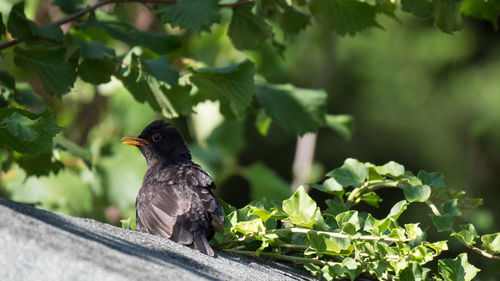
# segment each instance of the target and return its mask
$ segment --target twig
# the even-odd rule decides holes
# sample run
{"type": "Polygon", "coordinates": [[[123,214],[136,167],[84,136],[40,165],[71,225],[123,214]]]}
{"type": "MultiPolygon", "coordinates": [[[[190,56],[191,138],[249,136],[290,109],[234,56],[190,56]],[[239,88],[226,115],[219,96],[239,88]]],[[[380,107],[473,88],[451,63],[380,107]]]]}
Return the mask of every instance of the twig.
{"type": "Polygon", "coordinates": [[[341,264],[336,262],[321,260],[313,258],[302,257],[286,255],[282,255],[278,253],[262,252],[258,255],[253,251],[242,250],[228,249],[223,249],[223,251],[238,254],[245,255],[253,257],[266,257],[298,263],[312,263],[320,265],[326,265],[333,266],[341,264]]]}
{"type": "Polygon", "coordinates": [[[346,201],[347,207],[349,208],[358,203],[359,203],[359,198],[360,200],[362,194],[368,192],[383,188],[391,188],[400,187],[405,183],[402,183],[398,181],[384,181],[378,180],[376,181],[368,181],[364,183],[361,187],[357,188],[356,188],[351,192],[346,201]]]}
{"type": "Polygon", "coordinates": [[[382,236],[356,235],[350,235],[339,233],[311,230],[313,229],[295,228],[286,228],[282,229],[277,229],[271,230],[266,232],[266,234],[276,234],[281,232],[298,233],[308,234],[312,234],[337,238],[355,240],[371,240],[375,241],[398,242],[405,242],[412,241],[409,239],[401,239],[393,238],[382,236]]]}
{"type": "MultiPolygon", "coordinates": [[[[174,5],[178,2],[175,0],[104,0],[86,8],[76,12],[70,15],[65,18],[58,20],[43,27],[50,27],[59,26],[70,22],[76,20],[82,16],[99,8],[106,5],[116,3],[116,4],[123,3],[146,3],[166,5],[174,5]]],[[[222,4],[218,4],[219,8],[231,8],[240,6],[245,5],[251,5],[255,4],[255,1],[241,1],[239,2],[230,3],[222,4]]],[[[0,50],[14,46],[22,41],[17,38],[0,44],[0,50]]]]}
{"type": "MultiPolygon", "coordinates": [[[[491,259],[500,260],[500,256],[492,255],[494,254],[489,253],[486,251],[477,247],[465,244],[464,242],[459,239],[456,240],[459,240],[463,244],[473,251],[483,256],[491,259]]],[[[441,216],[441,214],[439,210],[435,204],[429,199],[426,202],[429,207],[433,213],[433,214],[437,216],[441,216]]],[[[456,233],[456,231],[451,227],[448,232],[455,233],[456,233]]]]}

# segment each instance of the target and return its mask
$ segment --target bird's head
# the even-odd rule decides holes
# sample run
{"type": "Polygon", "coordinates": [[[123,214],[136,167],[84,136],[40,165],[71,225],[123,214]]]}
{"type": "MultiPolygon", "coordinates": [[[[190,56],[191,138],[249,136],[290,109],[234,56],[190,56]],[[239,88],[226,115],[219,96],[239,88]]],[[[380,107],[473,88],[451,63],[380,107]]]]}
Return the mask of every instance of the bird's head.
{"type": "Polygon", "coordinates": [[[156,120],[146,126],[139,136],[127,136],[122,138],[123,144],[132,145],[138,147],[145,157],[148,163],[148,165],[158,161],[165,163],[172,162],[179,162],[189,160],[191,160],[191,156],[180,133],[173,127],[171,127],[169,123],[162,120],[156,120]]]}

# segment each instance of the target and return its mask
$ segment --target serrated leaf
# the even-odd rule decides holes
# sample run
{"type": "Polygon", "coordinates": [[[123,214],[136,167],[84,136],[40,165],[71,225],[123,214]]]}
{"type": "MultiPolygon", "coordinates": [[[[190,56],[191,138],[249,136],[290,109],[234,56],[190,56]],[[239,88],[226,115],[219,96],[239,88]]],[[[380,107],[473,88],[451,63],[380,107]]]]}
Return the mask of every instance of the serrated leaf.
{"type": "Polygon", "coordinates": [[[58,6],[64,13],[68,14],[72,14],[84,8],[85,8],[86,5],[83,0],[52,0],[52,4],[58,6]]]}
{"type": "Polygon", "coordinates": [[[8,18],[7,28],[10,34],[19,40],[23,40],[27,42],[31,42],[37,39],[47,39],[53,41],[62,41],[64,35],[62,31],[59,26],[54,26],[40,27],[34,22],[26,18],[24,11],[24,2],[19,2],[13,6],[8,18]]]}
{"type": "Polygon", "coordinates": [[[87,42],[79,39],[75,37],[72,37],[73,42],[77,45],[80,52],[80,57],[87,59],[115,59],[116,55],[114,50],[107,47],[103,44],[97,41],[87,42]]]}
{"type": "Polygon", "coordinates": [[[430,215],[432,220],[437,229],[438,232],[442,232],[450,229],[453,225],[453,216],[452,216],[449,214],[438,216],[431,214],[430,215]]]}
{"type": "Polygon", "coordinates": [[[467,254],[463,253],[458,256],[454,259],[444,259],[438,260],[438,270],[439,274],[443,277],[445,281],[469,281],[473,279],[480,270],[468,262],[467,254]]]}
{"type": "Polygon", "coordinates": [[[192,69],[191,71],[193,75],[190,78],[191,82],[195,84],[199,89],[199,91],[204,93],[217,99],[222,103],[229,107],[236,116],[240,116],[249,106],[256,91],[254,81],[255,70],[254,65],[251,61],[247,60],[239,64],[221,68],[214,68],[192,69]]]}
{"type": "Polygon", "coordinates": [[[46,107],[42,113],[33,113],[22,109],[2,108],[0,111],[0,145],[5,145],[21,153],[34,154],[38,154],[42,152],[47,151],[52,148],[52,138],[63,129],[55,125],[55,121],[51,110],[46,107]],[[7,119],[7,124],[5,123],[5,119],[7,119]],[[27,121],[26,119],[30,119],[32,121],[27,121]]]}
{"type": "Polygon", "coordinates": [[[431,188],[427,185],[421,185],[419,186],[404,186],[402,187],[404,194],[406,200],[410,202],[425,202],[429,197],[431,193],[431,188]]]}
{"type": "Polygon", "coordinates": [[[303,29],[305,29],[310,23],[310,16],[300,12],[295,9],[291,6],[285,5],[282,12],[277,14],[277,19],[279,24],[281,28],[284,32],[293,33],[297,33],[303,29]]]}
{"type": "Polygon", "coordinates": [[[458,206],[458,199],[455,198],[442,203],[441,206],[441,207],[443,214],[448,214],[452,216],[461,216],[462,214],[458,206]]]}
{"type": "Polygon", "coordinates": [[[361,187],[364,183],[368,173],[367,167],[362,163],[355,159],[349,158],[345,160],[345,161],[342,167],[335,169],[325,176],[334,178],[338,183],[345,187],[351,186],[354,187],[361,187]]]}
{"type": "Polygon", "coordinates": [[[83,81],[97,85],[98,84],[103,84],[111,81],[111,76],[115,70],[115,63],[110,60],[85,59],[79,64],[77,73],[83,81]]]}
{"type": "Polygon", "coordinates": [[[257,87],[257,99],[261,105],[265,108],[266,112],[284,128],[287,132],[296,134],[297,133],[302,134],[313,131],[325,124],[326,101],[327,95],[325,91],[299,88],[293,86],[289,84],[283,85],[262,84],[257,87]]]}
{"type": "Polygon", "coordinates": [[[408,208],[406,207],[410,204],[405,200],[402,200],[394,205],[391,209],[387,217],[387,218],[391,218],[395,220],[397,220],[402,213],[408,208]]]}
{"type": "Polygon", "coordinates": [[[32,175],[37,176],[46,176],[51,173],[57,174],[60,170],[64,168],[64,165],[60,161],[53,159],[52,151],[47,151],[36,155],[24,155],[18,158],[17,162],[22,169],[30,176],[32,175]]]}
{"type": "Polygon", "coordinates": [[[474,18],[486,20],[490,22],[497,31],[498,29],[498,16],[500,13],[500,2],[493,0],[494,1],[488,0],[463,0],[461,3],[461,11],[463,15],[468,16],[474,17],[474,18]]]}
{"type": "Polygon", "coordinates": [[[263,17],[257,16],[252,13],[253,5],[244,5],[233,8],[233,15],[228,30],[228,35],[236,49],[244,50],[259,48],[268,38],[272,38],[273,35],[270,27],[265,21],[263,17]]]}
{"type": "Polygon", "coordinates": [[[331,114],[327,114],[326,117],[326,122],[327,126],[335,131],[343,137],[348,140],[350,140],[354,132],[354,118],[352,115],[346,114],[339,114],[335,115],[331,114]]]}
{"type": "Polygon", "coordinates": [[[332,178],[328,178],[321,184],[310,184],[311,187],[324,192],[327,193],[331,194],[335,196],[340,197],[344,194],[344,190],[342,186],[334,179],[332,178]]]}
{"type": "Polygon", "coordinates": [[[270,200],[276,199],[278,200],[282,200],[290,196],[292,192],[289,184],[280,177],[272,170],[263,164],[259,162],[253,164],[245,170],[243,174],[246,179],[250,182],[251,188],[251,198],[254,200],[259,200],[265,197],[270,200]]]}
{"type": "Polygon", "coordinates": [[[405,171],[405,170],[404,166],[400,164],[393,161],[391,161],[381,166],[376,166],[375,169],[379,175],[387,175],[391,176],[395,178],[398,178],[404,175],[405,171]]]}
{"type": "Polygon", "coordinates": [[[434,24],[440,29],[444,32],[449,33],[463,29],[463,21],[460,9],[461,9],[461,1],[449,0],[433,0],[434,8],[433,14],[434,18],[434,24]]]}
{"type": "Polygon", "coordinates": [[[423,170],[422,170],[418,172],[417,177],[421,180],[422,184],[428,185],[434,187],[440,187],[445,186],[444,176],[441,173],[433,172],[430,173],[423,170]]]}
{"type": "Polygon", "coordinates": [[[471,224],[465,224],[459,226],[461,230],[459,232],[453,233],[451,235],[457,238],[466,244],[466,245],[471,246],[475,244],[474,238],[479,238],[479,236],[476,231],[474,226],[471,224]]]}
{"type": "Polygon", "coordinates": [[[132,47],[137,46],[143,46],[159,54],[163,54],[168,53],[180,47],[181,45],[179,38],[179,36],[170,35],[164,32],[160,33],[146,32],[138,29],[129,23],[121,20],[116,16],[98,10],[94,12],[95,18],[88,23],[76,26],[75,29],[82,32],[92,40],[100,40],[99,36],[102,35],[102,32],[95,35],[96,31],[105,31],[105,35],[109,35],[118,40],[132,47]]]}
{"type": "Polygon", "coordinates": [[[179,77],[179,72],[171,66],[170,62],[167,56],[164,55],[159,57],[142,61],[143,72],[144,71],[153,77],[161,83],[164,83],[172,87],[177,85],[179,77]]]}
{"type": "Polygon", "coordinates": [[[65,52],[65,48],[55,48],[57,49],[42,47],[22,48],[16,47],[14,50],[14,62],[21,67],[36,75],[40,80],[47,94],[59,97],[69,92],[76,79],[76,74],[75,67],[63,59],[65,52]]]}
{"type": "Polygon", "coordinates": [[[495,253],[500,253],[500,231],[499,233],[489,234],[481,236],[482,246],[485,249],[489,252],[492,253],[497,254],[495,253]]]}
{"type": "Polygon", "coordinates": [[[309,8],[313,16],[329,28],[341,35],[354,35],[358,32],[370,27],[378,26],[375,17],[377,8],[368,4],[352,0],[311,0],[309,3],[309,8]]]}
{"type": "Polygon", "coordinates": [[[179,0],[176,4],[155,10],[156,14],[161,18],[163,22],[170,23],[173,27],[178,26],[182,28],[186,28],[190,30],[198,33],[204,30],[208,30],[213,23],[219,22],[220,18],[218,3],[218,0],[179,0]]]}
{"type": "Polygon", "coordinates": [[[318,211],[316,202],[309,196],[301,185],[292,196],[288,199],[284,200],[282,204],[283,210],[288,216],[288,218],[284,220],[297,225],[311,228],[316,221],[315,216],[318,211]]]}

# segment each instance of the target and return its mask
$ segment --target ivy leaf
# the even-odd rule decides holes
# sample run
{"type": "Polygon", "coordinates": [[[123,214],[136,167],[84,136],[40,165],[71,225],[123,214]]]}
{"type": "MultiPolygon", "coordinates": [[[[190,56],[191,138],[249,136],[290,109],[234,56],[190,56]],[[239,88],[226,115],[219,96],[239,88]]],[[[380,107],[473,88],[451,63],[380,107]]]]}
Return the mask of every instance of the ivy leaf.
{"type": "Polygon", "coordinates": [[[299,88],[293,86],[289,84],[283,85],[276,85],[266,84],[264,85],[259,85],[257,91],[257,99],[261,105],[265,108],[266,112],[284,128],[288,133],[297,133],[302,134],[313,131],[325,124],[326,101],[327,95],[325,91],[299,88]]]}
{"type": "Polygon", "coordinates": [[[241,233],[245,235],[249,235],[259,233],[265,232],[266,228],[260,218],[257,218],[252,220],[246,221],[241,221],[237,223],[232,227],[231,231],[235,232],[236,231],[241,233]]]}
{"type": "Polygon", "coordinates": [[[346,114],[341,114],[335,115],[331,114],[327,114],[326,117],[326,122],[327,126],[333,130],[346,139],[349,140],[351,139],[354,132],[354,118],[352,115],[346,114]]]}
{"type": "Polygon", "coordinates": [[[53,0],[52,3],[54,5],[59,6],[59,7],[64,13],[68,14],[72,14],[84,8],[85,8],[85,4],[83,0],[53,0]]]}
{"type": "Polygon", "coordinates": [[[444,259],[438,260],[438,270],[439,274],[443,277],[445,281],[469,281],[473,279],[480,270],[468,262],[467,254],[463,253],[458,256],[454,259],[444,259]]]}
{"type": "Polygon", "coordinates": [[[449,214],[438,216],[431,214],[430,215],[432,220],[437,229],[438,232],[442,232],[450,229],[453,225],[453,216],[449,214]]]}
{"type": "Polygon", "coordinates": [[[315,254],[321,257],[323,254],[334,255],[338,255],[344,250],[348,249],[351,244],[349,239],[336,238],[332,239],[332,238],[319,235],[312,234],[308,234],[307,237],[310,244],[308,248],[305,253],[306,255],[311,254],[315,254]]]}
{"type": "Polygon", "coordinates": [[[369,192],[367,193],[366,193],[361,196],[361,200],[370,205],[377,208],[379,207],[379,202],[382,202],[382,199],[374,192],[369,192]]]}
{"type": "Polygon", "coordinates": [[[333,178],[328,178],[321,184],[310,184],[311,187],[329,194],[331,194],[335,196],[340,197],[344,194],[344,188],[333,178]]]}
{"type": "Polygon", "coordinates": [[[448,247],[446,239],[445,241],[440,241],[432,243],[427,242],[423,242],[422,244],[432,249],[436,252],[436,255],[440,255],[441,252],[448,250],[448,247]]]}
{"type": "Polygon", "coordinates": [[[372,26],[378,26],[377,22],[375,21],[376,7],[358,1],[350,0],[311,0],[309,3],[309,7],[312,15],[322,23],[339,34],[342,35],[354,35],[358,32],[372,26]]]}
{"type": "Polygon", "coordinates": [[[442,211],[444,214],[448,214],[452,216],[461,216],[462,214],[458,206],[458,199],[455,198],[442,203],[441,206],[442,211]]]}
{"type": "Polygon", "coordinates": [[[63,39],[63,33],[59,26],[54,26],[40,27],[34,22],[26,18],[24,11],[24,2],[19,2],[13,6],[8,18],[7,28],[10,34],[11,34],[19,40],[23,40],[27,42],[31,42],[37,39],[48,39],[48,40],[61,42],[63,39]]]}
{"type": "Polygon", "coordinates": [[[404,166],[400,164],[393,161],[391,161],[381,166],[376,166],[375,169],[379,175],[387,175],[391,176],[395,178],[399,178],[403,176],[405,172],[405,170],[404,166]]]}
{"type": "Polygon", "coordinates": [[[277,200],[282,200],[290,196],[291,192],[290,185],[281,178],[272,170],[263,164],[258,162],[253,164],[244,171],[244,177],[250,182],[251,188],[251,198],[254,200],[259,200],[265,197],[270,200],[276,199],[277,200]]]}
{"type": "Polygon", "coordinates": [[[262,17],[257,16],[252,13],[253,5],[244,5],[233,8],[233,13],[230,25],[229,24],[228,35],[235,47],[240,50],[255,49],[259,48],[268,38],[272,38],[273,35],[269,26],[262,17]]]}
{"type": "Polygon", "coordinates": [[[354,281],[357,276],[361,273],[362,269],[357,267],[357,264],[355,260],[349,257],[346,257],[342,262],[342,268],[343,270],[347,275],[349,277],[351,281],[354,281]]]}
{"type": "Polygon", "coordinates": [[[0,145],[5,145],[21,153],[34,154],[38,154],[42,152],[47,151],[52,148],[52,138],[63,129],[55,125],[55,121],[51,110],[46,107],[42,113],[33,113],[22,109],[2,108],[0,111],[0,145]]]}
{"type": "Polygon", "coordinates": [[[410,202],[425,202],[429,197],[431,193],[431,188],[427,185],[422,185],[418,186],[403,186],[402,188],[404,193],[405,199],[409,201],[410,202]]]}
{"type": "Polygon", "coordinates": [[[255,72],[254,64],[251,61],[247,60],[239,64],[221,68],[215,68],[191,69],[192,75],[190,79],[199,89],[202,92],[219,100],[224,104],[229,107],[236,116],[240,116],[248,107],[251,103],[252,99],[255,94],[254,76],[255,72]]]}
{"type": "Polygon", "coordinates": [[[406,235],[409,239],[413,240],[421,236],[423,233],[421,229],[418,225],[420,225],[417,223],[415,224],[405,224],[404,226],[406,230],[406,235]]]}
{"type": "Polygon", "coordinates": [[[76,79],[75,67],[74,67],[63,59],[66,50],[63,48],[57,48],[55,49],[38,46],[25,49],[17,47],[14,50],[14,62],[19,66],[38,76],[47,94],[59,97],[69,92],[76,79]]]}
{"type": "Polygon", "coordinates": [[[197,33],[201,32],[203,30],[208,30],[213,23],[219,22],[220,18],[218,3],[218,0],[179,0],[176,4],[155,10],[156,14],[161,18],[163,22],[170,23],[173,27],[178,26],[182,28],[186,28],[197,33]]]}
{"type": "Polygon", "coordinates": [[[466,244],[466,245],[471,246],[475,244],[475,243],[474,239],[479,237],[474,226],[471,224],[465,224],[459,226],[461,230],[459,232],[453,233],[451,235],[457,238],[466,244]]]}
{"type": "Polygon", "coordinates": [[[363,185],[368,174],[368,168],[362,163],[355,159],[349,158],[345,160],[345,161],[342,167],[335,169],[325,176],[334,178],[338,183],[345,187],[351,186],[354,187],[360,187],[363,185]]]}
{"type": "Polygon", "coordinates": [[[461,11],[463,15],[485,20],[490,22],[497,31],[498,29],[498,23],[497,19],[500,12],[500,1],[478,0],[465,0],[461,2],[461,11]]]}
{"type": "Polygon", "coordinates": [[[428,185],[434,187],[440,187],[445,186],[444,177],[442,174],[436,172],[432,172],[430,173],[423,170],[422,170],[418,172],[417,176],[422,182],[422,184],[428,185]]]}
{"type": "Polygon", "coordinates": [[[493,253],[500,253],[500,232],[498,233],[483,235],[481,238],[482,243],[482,247],[486,249],[488,252],[493,253]]]}
{"type": "Polygon", "coordinates": [[[402,213],[408,208],[406,207],[410,204],[405,200],[402,200],[394,205],[391,209],[387,217],[387,218],[391,218],[395,220],[397,220],[402,213]]]}
{"type": "Polygon", "coordinates": [[[358,211],[351,210],[339,214],[336,216],[336,220],[338,225],[341,229],[344,232],[348,234],[354,235],[360,228],[360,224],[358,215],[358,211]]]}
{"type": "Polygon", "coordinates": [[[316,214],[318,211],[316,202],[309,196],[301,185],[296,191],[290,198],[283,201],[282,205],[283,211],[289,216],[285,220],[289,222],[297,225],[306,227],[311,228],[313,224],[317,221],[316,214]]]}
{"type": "Polygon", "coordinates": [[[428,275],[429,270],[424,268],[420,265],[419,264],[414,262],[410,262],[408,266],[400,272],[399,277],[400,277],[400,281],[424,281],[428,280],[427,273],[428,275]]]}

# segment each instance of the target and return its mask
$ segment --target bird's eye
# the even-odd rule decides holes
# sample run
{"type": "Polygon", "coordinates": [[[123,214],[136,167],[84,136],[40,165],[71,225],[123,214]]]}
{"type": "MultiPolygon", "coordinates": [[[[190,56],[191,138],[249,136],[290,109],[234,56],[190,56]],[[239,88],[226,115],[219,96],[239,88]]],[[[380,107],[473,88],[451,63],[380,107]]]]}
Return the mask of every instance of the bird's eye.
{"type": "Polygon", "coordinates": [[[157,133],[153,135],[152,138],[153,141],[156,142],[160,141],[161,137],[162,137],[161,134],[157,133]]]}

